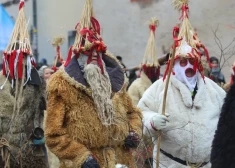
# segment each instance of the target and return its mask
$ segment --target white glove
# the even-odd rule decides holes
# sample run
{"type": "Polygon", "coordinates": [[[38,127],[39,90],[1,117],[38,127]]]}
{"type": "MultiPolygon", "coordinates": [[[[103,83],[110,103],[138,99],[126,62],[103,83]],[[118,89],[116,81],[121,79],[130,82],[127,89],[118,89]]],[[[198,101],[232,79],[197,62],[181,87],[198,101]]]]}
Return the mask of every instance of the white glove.
{"type": "Polygon", "coordinates": [[[165,114],[167,115],[165,116],[161,114],[157,114],[153,116],[150,122],[151,122],[151,125],[152,127],[155,131],[165,129],[167,126],[167,122],[169,122],[168,118],[169,116],[169,114],[165,114]]]}

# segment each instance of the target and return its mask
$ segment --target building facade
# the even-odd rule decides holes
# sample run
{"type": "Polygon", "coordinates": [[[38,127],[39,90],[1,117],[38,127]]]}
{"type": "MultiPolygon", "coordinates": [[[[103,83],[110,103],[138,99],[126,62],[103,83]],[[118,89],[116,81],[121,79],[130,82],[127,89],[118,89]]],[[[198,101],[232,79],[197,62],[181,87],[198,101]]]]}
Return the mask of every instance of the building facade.
{"type": "MultiPolygon", "coordinates": [[[[172,29],[176,24],[181,14],[171,5],[172,0],[148,0],[146,4],[140,0],[138,1],[124,0],[93,0],[95,16],[100,22],[102,30],[102,36],[108,47],[109,51],[116,55],[119,55],[123,57],[123,62],[129,67],[139,65],[144,54],[149,32],[147,21],[152,17],[159,18],[160,24],[156,32],[157,52],[160,57],[163,52],[161,47],[169,48],[173,42],[172,35],[172,29]]],[[[50,43],[54,36],[64,35],[67,39],[61,49],[64,58],[67,57],[69,42],[69,32],[74,30],[76,25],[79,21],[82,10],[85,0],[37,0],[38,40],[39,60],[42,58],[47,58],[48,62],[52,63],[55,56],[55,50],[50,43]]],[[[211,56],[221,56],[221,51],[215,41],[215,37],[212,31],[219,25],[218,32],[218,37],[224,45],[223,47],[230,43],[235,36],[235,29],[233,29],[228,25],[235,25],[233,20],[234,18],[235,0],[229,0],[225,1],[217,0],[198,0],[196,1],[190,1],[189,7],[190,11],[189,16],[193,27],[196,28],[200,39],[207,47],[211,56]]],[[[32,0],[27,0],[25,9],[27,17],[30,19],[31,26],[33,22],[32,0]]],[[[5,8],[13,17],[17,16],[18,10],[18,5],[14,5],[5,8]]],[[[230,64],[232,64],[235,59],[233,56],[224,64],[223,72],[228,73],[230,64]]],[[[8,0],[0,0],[1,3],[8,0]]]]}

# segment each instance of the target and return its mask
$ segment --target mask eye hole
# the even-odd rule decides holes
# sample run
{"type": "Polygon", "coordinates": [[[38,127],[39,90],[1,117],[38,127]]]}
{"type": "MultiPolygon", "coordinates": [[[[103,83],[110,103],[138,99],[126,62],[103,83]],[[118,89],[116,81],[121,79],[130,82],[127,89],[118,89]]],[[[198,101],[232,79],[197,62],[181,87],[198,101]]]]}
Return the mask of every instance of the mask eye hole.
{"type": "Polygon", "coordinates": [[[180,66],[183,67],[187,66],[188,62],[187,59],[181,59],[180,62],[180,66]]]}
{"type": "Polygon", "coordinates": [[[195,59],[191,58],[190,57],[189,62],[191,65],[194,65],[195,61],[195,59]]]}

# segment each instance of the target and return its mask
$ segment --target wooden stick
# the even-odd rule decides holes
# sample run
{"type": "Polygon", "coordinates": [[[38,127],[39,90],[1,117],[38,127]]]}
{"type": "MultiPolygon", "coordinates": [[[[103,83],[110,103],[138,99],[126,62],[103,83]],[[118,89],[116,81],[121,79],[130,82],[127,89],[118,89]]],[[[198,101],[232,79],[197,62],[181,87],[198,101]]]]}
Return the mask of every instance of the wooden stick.
{"type": "MultiPolygon", "coordinates": [[[[164,92],[163,102],[162,111],[162,115],[165,115],[166,104],[167,92],[169,84],[170,78],[172,72],[175,56],[176,46],[175,48],[176,43],[174,43],[173,50],[171,57],[170,65],[169,70],[167,76],[166,84],[164,92]]],[[[156,161],[157,159],[157,166],[155,167],[159,168],[160,162],[160,153],[161,137],[162,133],[160,130],[159,132],[157,146],[157,156],[156,161]]]]}

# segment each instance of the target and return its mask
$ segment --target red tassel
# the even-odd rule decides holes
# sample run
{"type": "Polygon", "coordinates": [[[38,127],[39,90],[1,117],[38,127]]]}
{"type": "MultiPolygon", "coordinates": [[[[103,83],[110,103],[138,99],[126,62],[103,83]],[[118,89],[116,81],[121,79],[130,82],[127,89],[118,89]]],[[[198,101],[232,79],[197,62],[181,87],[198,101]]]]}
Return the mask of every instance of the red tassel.
{"type": "Polygon", "coordinates": [[[150,25],[149,27],[152,32],[153,30],[154,35],[155,34],[156,28],[156,26],[154,25],[150,25]]]}
{"type": "Polygon", "coordinates": [[[11,55],[9,59],[9,63],[10,75],[13,80],[15,78],[14,73],[14,63],[16,56],[17,52],[15,49],[11,54],[11,55]]]}
{"type": "Polygon", "coordinates": [[[18,78],[21,79],[22,79],[23,75],[23,53],[24,52],[20,51],[18,62],[18,78]]]}
{"type": "Polygon", "coordinates": [[[57,67],[53,66],[51,69],[55,72],[57,71],[57,67]]]}
{"type": "Polygon", "coordinates": [[[64,65],[66,67],[69,63],[71,61],[72,55],[73,51],[72,53],[72,47],[74,46],[71,46],[69,50],[68,56],[66,61],[64,65]]]}
{"type": "Polygon", "coordinates": [[[207,59],[207,61],[210,61],[209,53],[205,46],[203,44],[202,47],[204,49],[205,55],[207,59]]]}
{"type": "Polygon", "coordinates": [[[60,59],[60,46],[57,46],[56,50],[57,52],[58,59],[60,59]]]}
{"type": "Polygon", "coordinates": [[[21,0],[19,7],[19,10],[21,10],[24,5],[24,0],[23,1],[21,0]]]}
{"type": "Polygon", "coordinates": [[[183,20],[184,18],[184,14],[186,14],[187,19],[188,17],[188,15],[189,9],[187,4],[184,4],[182,7],[182,14],[180,18],[179,19],[179,20],[183,20]]]}
{"type": "Polygon", "coordinates": [[[91,17],[91,21],[92,25],[97,33],[100,35],[100,24],[99,24],[98,20],[97,20],[93,17],[91,17]]]}
{"type": "Polygon", "coordinates": [[[34,59],[32,57],[31,59],[31,64],[32,64],[35,69],[36,67],[36,63],[34,59]]]}

